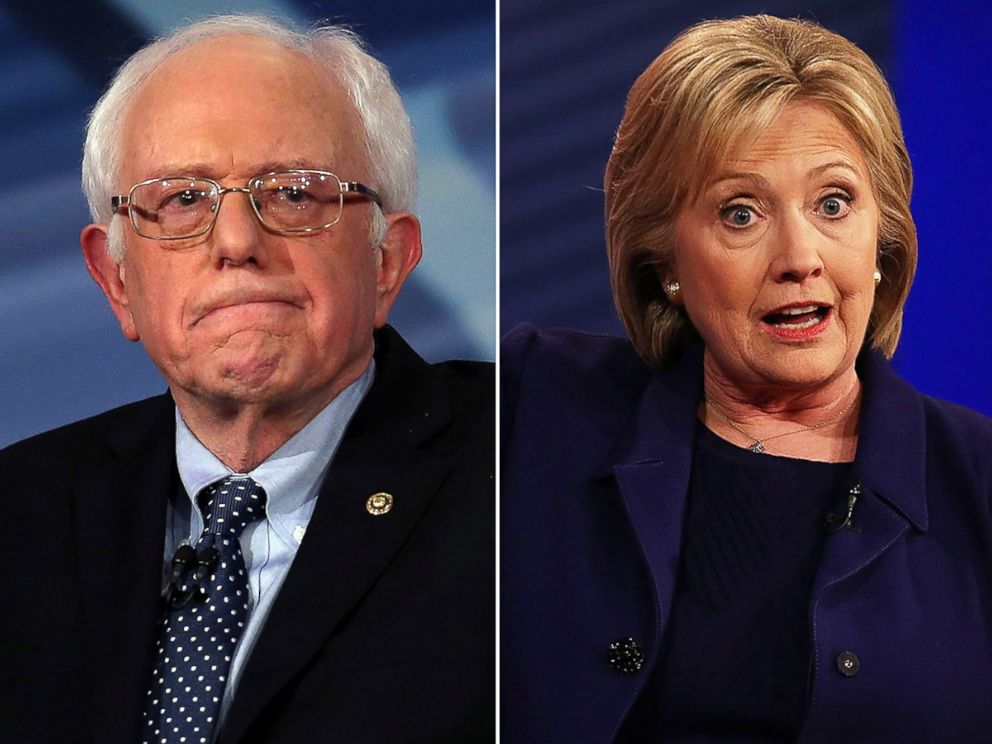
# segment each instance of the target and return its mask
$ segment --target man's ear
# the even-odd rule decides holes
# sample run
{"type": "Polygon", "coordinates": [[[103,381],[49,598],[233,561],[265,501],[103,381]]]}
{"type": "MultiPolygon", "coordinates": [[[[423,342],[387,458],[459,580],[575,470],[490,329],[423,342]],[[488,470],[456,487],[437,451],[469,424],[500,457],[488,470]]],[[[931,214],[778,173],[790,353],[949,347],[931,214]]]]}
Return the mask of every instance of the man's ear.
{"type": "Polygon", "coordinates": [[[139,336],[130,311],[124,277],[124,266],[115,262],[108,253],[108,237],[107,226],[99,224],[89,224],[81,231],[80,242],[87,268],[91,276],[105,294],[113,311],[119,322],[123,334],[128,340],[137,341],[139,336]]]}
{"type": "Polygon", "coordinates": [[[387,226],[386,237],[381,247],[381,262],[377,277],[377,296],[375,320],[375,327],[382,327],[387,322],[389,313],[407,277],[420,261],[422,255],[421,232],[419,220],[412,214],[404,212],[386,214],[387,226]]]}

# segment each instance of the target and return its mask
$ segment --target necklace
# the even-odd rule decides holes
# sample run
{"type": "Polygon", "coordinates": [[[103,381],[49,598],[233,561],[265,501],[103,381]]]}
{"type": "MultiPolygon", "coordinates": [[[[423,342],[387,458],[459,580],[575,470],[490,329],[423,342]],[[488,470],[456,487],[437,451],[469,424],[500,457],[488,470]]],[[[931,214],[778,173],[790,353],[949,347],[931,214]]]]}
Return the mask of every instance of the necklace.
{"type": "Polygon", "coordinates": [[[716,406],[717,405],[704,396],[704,404],[710,408],[736,431],[753,442],[748,448],[751,452],[760,453],[766,452],[766,442],[783,437],[819,429],[837,422],[842,416],[852,409],[860,396],[856,396],[852,401],[840,411],[824,420],[812,425],[770,436],[760,439],[747,432],[716,406]]]}

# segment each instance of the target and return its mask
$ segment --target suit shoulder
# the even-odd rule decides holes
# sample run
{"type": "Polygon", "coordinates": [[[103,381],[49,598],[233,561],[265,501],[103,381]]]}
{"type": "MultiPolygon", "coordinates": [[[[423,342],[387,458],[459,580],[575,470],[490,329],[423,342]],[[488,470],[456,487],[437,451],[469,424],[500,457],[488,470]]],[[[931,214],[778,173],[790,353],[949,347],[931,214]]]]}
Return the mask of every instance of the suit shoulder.
{"type": "Polygon", "coordinates": [[[0,471],[8,474],[40,468],[48,471],[55,465],[88,460],[107,447],[112,437],[121,432],[143,427],[152,421],[172,411],[173,402],[169,395],[161,395],[128,404],[33,436],[15,443],[0,451],[0,471]]]}
{"type": "Polygon", "coordinates": [[[453,412],[458,418],[475,420],[484,426],[494,427],[495,405],[495,365],[490,362],[485,362],[462,360],[451,360],[430,365],[433,372],[446,383],[453,412]]]}
{"type": "Polygon", "coordinates": [[[981,473],[988,484],[992,496],[992,418],[958,404],[932,397],[923,395],[923,404],[926,418],[928,449],[939,454],[941,458],[950,461],[958,459],[957,467],[976,474],[981,473]]]}
{"type": "Polygon", "coordinates": [[[465,388],[482,390],[486,388],[492,390],[495,383],[495,364],[491,362],[464,360],[449,360],[430,365],[432,369],[446,377],[452,386],[460,386],[465,388]]]}
{"type": "Polygon", "coordinates": [[[528,324],[520,324],[510,331],[501,341],[501,360],[511,371],[546,367],[558,370],[565,368],[580,376],[605,373],[649,377],[650,371],[638,356],[628,339],[605,334],[595,334],[567,329],[553,329],[539,330],[528,324]]]}
{"type": "Polygon", "coordinates": [[[925,412],[929,423],[947,430],[960,432],[962,435],[974,438],[986,446],[992,446],[992,418],[956,403],[922,394],[925,412]]]}
{"type": "Polygon", "coordinates": [[[652,372],[636,353],[628,339],[602,334],[593,334],[564,329],[538,330],[526,323],[513,328],[504,338],[501,347],[501,384],[504,388],[548,384],[561,389],[580,389],[590,397],[603,395],[612,401],[615,396],[626,397],[639,392],[651,377],[652,372]]]}

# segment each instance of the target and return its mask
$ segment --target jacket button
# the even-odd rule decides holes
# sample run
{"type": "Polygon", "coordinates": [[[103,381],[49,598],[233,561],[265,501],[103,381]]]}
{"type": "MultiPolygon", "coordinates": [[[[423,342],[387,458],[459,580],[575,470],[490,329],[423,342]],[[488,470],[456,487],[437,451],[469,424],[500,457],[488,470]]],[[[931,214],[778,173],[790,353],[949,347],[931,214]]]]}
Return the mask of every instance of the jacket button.
{"type": "Polygon", "coordinates": [[[836,656],[836,665],[841,674],[847,677],[854,677],[860,672],[860,661],[858,657],[855,653],[849,651],[845,651],[836,656]]]}
{"type": "Polygon", "coordinates": [[[626,637],[611,643],[609,649],[609,660],[611,668],[622,676],[630,676],[639,671],[643,666],[645,658],[643,651],[638,643],[632,637],[626,637]]]}

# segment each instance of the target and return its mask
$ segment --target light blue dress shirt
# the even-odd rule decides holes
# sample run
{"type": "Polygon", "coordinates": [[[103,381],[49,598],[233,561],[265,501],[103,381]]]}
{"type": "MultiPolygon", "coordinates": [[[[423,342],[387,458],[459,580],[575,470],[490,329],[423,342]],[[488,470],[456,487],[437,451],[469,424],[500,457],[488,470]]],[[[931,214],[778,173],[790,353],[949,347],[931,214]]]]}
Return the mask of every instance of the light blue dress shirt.
{"type": "MultiPolygon", "coordinates": [[[[266,519],[246,526],[240,540],[248,572],[251,601],[249,619],[232,661],[215,731],[219,731],[225,718],[245,664],[257,640],[273,602],[289,570],[315,507],[318,494],[348,423],[371,385],[374,375],[373,361],[361,376],[344,390],[312,420],[256,468],[245,474],[261,485],[267,496],[266,519]]],[[[191,432],[177,409],[176,414],[176,455],[179,474],[188,498],[169,506],[166,524],[165,561],[168,566],[176,549],[184,540],[194,545],[203,529],[203,519],[195,496],[207,486],[234,473],[214,456],[191,432]]]]}

